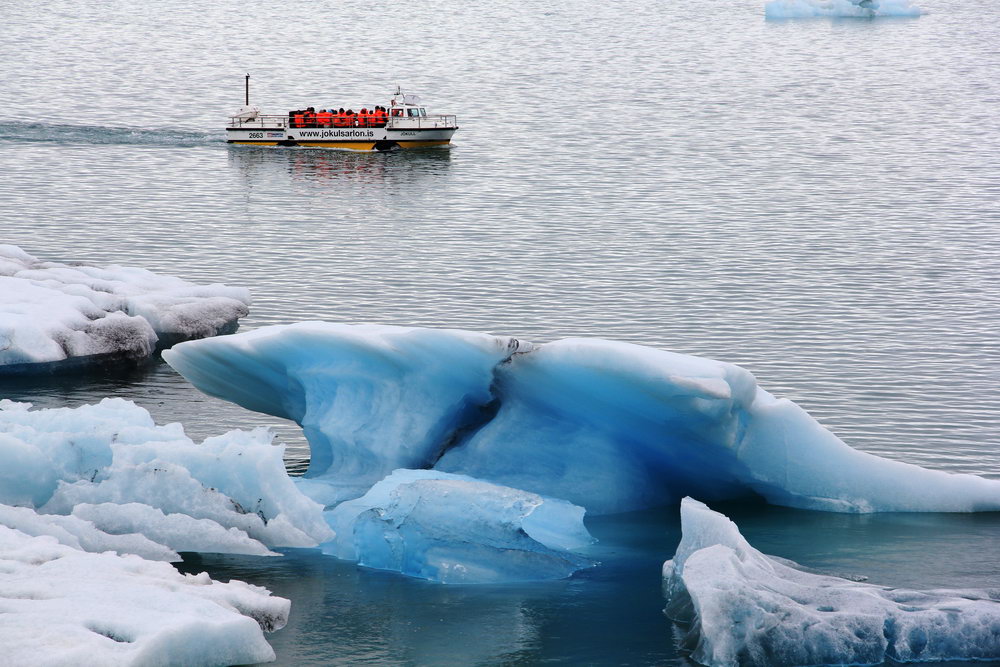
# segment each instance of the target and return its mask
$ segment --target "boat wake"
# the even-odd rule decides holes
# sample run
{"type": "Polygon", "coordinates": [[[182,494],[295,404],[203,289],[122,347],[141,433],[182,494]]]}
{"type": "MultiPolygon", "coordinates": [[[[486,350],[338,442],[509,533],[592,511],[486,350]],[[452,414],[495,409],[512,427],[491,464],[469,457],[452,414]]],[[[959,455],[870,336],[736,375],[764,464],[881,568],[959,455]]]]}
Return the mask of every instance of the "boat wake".
{"type": "Polygon", "coordinates": [[[0,121],[0,141],[21,142],[57,142],[65,144],[104,145],[141,145],[189,147],[211,145],[225,143],[216,132],[165,130],[150,130],[122,127],[90,126],[34,122],[0,121]]]}

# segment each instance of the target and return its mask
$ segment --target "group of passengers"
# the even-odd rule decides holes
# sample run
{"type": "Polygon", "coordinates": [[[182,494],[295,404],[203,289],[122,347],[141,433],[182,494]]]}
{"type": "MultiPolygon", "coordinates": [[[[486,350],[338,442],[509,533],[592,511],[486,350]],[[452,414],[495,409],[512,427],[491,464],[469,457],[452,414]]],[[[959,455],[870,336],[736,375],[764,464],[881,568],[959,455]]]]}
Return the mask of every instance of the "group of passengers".
{"type": "Polygon", "coordinates": [[[363,107],[360,112],[355,112],[351,109],[322,109],[318,112],[312,107],[303,110],[289,111],[289,127],[298,128],[329,127],[341,128],[364,127],[385,127],[389,115],[385,107],[375,106],[370,110],[363,107]]]}

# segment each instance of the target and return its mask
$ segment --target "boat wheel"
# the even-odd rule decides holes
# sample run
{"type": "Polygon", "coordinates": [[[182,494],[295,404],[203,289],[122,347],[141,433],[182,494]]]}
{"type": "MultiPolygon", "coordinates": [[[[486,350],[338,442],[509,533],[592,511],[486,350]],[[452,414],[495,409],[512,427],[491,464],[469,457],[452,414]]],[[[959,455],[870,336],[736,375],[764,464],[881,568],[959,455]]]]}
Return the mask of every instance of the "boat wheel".
{"type": "Polygon", "coordinates": [[[382,140],[380,141],[376,141],[374,145],[375,150],[380,151],[389,151],[398,148],[398,144],[394,141],[382,140]]]}

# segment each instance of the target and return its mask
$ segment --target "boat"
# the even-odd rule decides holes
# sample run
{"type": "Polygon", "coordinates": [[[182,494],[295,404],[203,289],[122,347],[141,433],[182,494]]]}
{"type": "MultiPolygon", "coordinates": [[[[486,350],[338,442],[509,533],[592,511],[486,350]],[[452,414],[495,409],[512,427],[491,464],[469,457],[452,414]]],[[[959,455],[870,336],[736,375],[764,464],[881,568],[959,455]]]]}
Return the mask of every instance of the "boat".
{"type": "Polygon", "coordinates": [[[458,128],[456,115],[429,114],[417,95],[403,94],[398,86],[388,105],[373,113],[349,115],[338,113],[339,109],[331,109],[329,115],[311,110],[293,111],[283,114],[263,114],[258,107],[249,105],[249,74],[246,74],[245,106],[230,117],[226,129],[227,143],[240,145],[345,149],[359,151],[384,151],[448,145],[458,128]]]}

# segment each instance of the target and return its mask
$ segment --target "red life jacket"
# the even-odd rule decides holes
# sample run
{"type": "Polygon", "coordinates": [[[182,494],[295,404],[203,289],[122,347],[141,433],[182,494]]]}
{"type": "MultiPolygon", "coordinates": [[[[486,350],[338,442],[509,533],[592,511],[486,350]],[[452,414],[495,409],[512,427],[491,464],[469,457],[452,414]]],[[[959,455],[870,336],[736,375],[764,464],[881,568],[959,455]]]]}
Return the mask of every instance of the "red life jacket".
{"type": "Polygon", "coordinates": [[[293,127],[304,127],[304,114],[298,113],[293,116],[293,127]]]}
{"type": "Polygon", "coordinates": [[[322,112],[317,114],[317,118],[318,122],[321,127],[330,127],[332,119],[332,113],[328,112],[322,112]]]}

